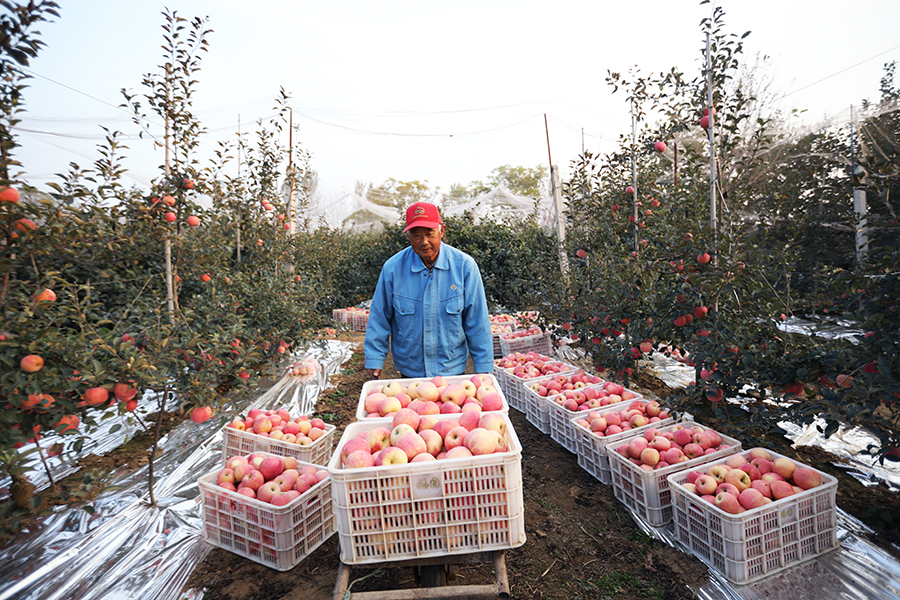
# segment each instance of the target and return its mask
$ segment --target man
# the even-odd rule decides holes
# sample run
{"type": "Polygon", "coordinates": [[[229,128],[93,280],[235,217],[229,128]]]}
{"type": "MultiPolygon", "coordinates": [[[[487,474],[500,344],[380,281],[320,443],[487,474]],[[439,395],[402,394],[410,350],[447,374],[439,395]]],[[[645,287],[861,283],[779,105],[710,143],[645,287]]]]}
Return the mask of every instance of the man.
{"type": "Polygon", "coordinates": [[[475,373],[491,373],[493,368],[493,347],[489,315],[481,274],[473,258],[465,253],[442,242],[445,231],[437,206],[419,201],[406,210],[406,234],[411,246],[389,258],[383,266],[371,304],[364,345],[365,365],[369,378],[379,378],[389,348],[395,365],[403,378],[443,376],[464,374],[470,353],[475,373]]]}

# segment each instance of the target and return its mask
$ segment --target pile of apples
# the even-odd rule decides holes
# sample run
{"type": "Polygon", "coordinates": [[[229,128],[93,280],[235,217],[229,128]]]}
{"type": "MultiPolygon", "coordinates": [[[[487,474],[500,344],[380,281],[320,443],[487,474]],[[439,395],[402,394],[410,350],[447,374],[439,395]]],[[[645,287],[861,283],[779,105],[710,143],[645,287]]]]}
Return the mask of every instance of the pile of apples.
{"type": "MultiPolygon", "coordinates": [[[[560,392],[548,390],[546,396],[557,404],[572,412],[596,409],[637,398],[636,394],[612,382],[603,382],[598,384],[570,389],[566,389],[560,392]]],[[[540,396],[540,387],[536,391],[540,396]]]]}
{"type": "Polygon", "coordinates": [[[491,330],[492,334],[498,334],[512,331],[512,323],[504,322],[499,322],[495,323],[491,322],[491,330]]]}
{"type": "Polygon", "coordinates": [[[503,398],[493,384],[494,380],[474,374],[470,379],[457,383],[449,383],[443,376],[437,376],[429,380],[414,382],[405,388],[400,381],[395,380],[371,388],[364,399],[364,408],[367,418],[388,417],[407,407],[419,416],[460,413],[468,410],[487,411],[498,411],[503,409],[503,398]]]}
{"type": "Polygon", "coordinates": [[[669,417],[669,411],[662,408],[658,401],[645,401],[637,400],[630,403],[627,408],[621,410],[602,413],[593,410],[588,412],[584,418],[580,418],[575,421],[575,425],[583,428],[600,438],[610,436],[658,422],[669,417]]]}
{"type": "Polygon", "coordinates": [[[607,401],[606,404],[611,404],[622,400],[626,394],[628,400],[634,399],[636,395],[618,384],[605,381],[596,375],[588,374],[581,370],[567,375],[556,375],[550,378],[528,384],[529,388],[537,394],[543,397],[554,396],[569,391],[579,391],[583,392],[590,386],[594,386],[596,390],[606,392],[597,397],[618,396],[612,401],[607,401]]]}
{"type": "Polygon", "coordinates": [[[237,456],[229,458],[217,475],[216,484],[222,488],[276,506],[284,506],[329,477],[329,472],[314,465],[299,465],[295,458],[276,456],[264,453],[252,453],[247,456],[237,456]]]}
{"type": "Polygon", "coordinates": [[[690,426],[676,424],[661,430],[654,428],[647,429],[642,436],[635,437],[616,447],[615,451],[639,468],[649,472],[707,455],[729,448],[731,446],[724,443],[720,434],[713,430],[698,425],[690,426]]]}
{"type": "Polygon", "coordinates": [[[264,411],[260,409],[251,409],[244,418],[236,417],[224,426],[288,443],[295,443],[301,446],[309,446],[325,434],[325,422],[319,418],[313,418],[303,415],[292,419],[287,410],[282,408],[277,410],[272,409],[264,411]]]}
{"type": "Polygon", "coordinates": [[[294,376],[310,379],[316,374],[317,368],[317,361],[313,358],[309,357],[303,360],[293,363],[291,367],[291,375],[294,376]]]}
{"type": "Polygon", "coordinates": [[[491,323],[504,323],[512,325],[516,323],[516,319],[513,315],[507,314],[500,314],[496,315],[490,315],[489,319],[491,323]]]}
{"type": "Polygon", "coordinates": [[[799,466],[789,458],[783,457],[772,459],[771,453],[761,448],[754,448],[748,452],[729,456],[724,463],[709,466],[705,473],[689,471],[685,481],[681,486],[729,514],[738,514],[822,485],[821,473],[809,467],[799,466]]]}
{"type": "Polygon", "coordinates": [[[533,326],[523,329],[503,334],[501,339],[509,340],[526,337],[538,335],[543,334],[542,330],[539,327],[533,326]]]}
{"type": "Polygon", "coordinates": [[[397,412],[392,419],[391,428],[379,427],[361,433],[357,436],[346,441],[340,449],[340,462],[343,468],[350,469],[372,467],[475,456],[508,451],[506,418],[500,413],[483,413],[473,410],[465,411],[457,418],[439,419],[432,415],[420,415],[407,407],[397,412]]]}
{"type": "Polygon", "coordinates": [[[522,379],[529,379],[557,373],[562,371],[571,370],[570,366],[534,351],[528,352],[514,352],[495,361],[495,366],[506,370],[515,377],[522,379]]]}

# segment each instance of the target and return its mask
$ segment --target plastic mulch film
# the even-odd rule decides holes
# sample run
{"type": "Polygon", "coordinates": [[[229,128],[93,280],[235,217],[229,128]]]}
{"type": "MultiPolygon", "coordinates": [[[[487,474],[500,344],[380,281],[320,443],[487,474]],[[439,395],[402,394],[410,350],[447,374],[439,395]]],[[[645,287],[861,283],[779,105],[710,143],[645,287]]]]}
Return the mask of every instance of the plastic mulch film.
{"type": "MultiPolygon", "coordinates": [[[[863,484],[869,486],[884,483],[893,491],[900,491],[900,462],[885,461],[881,465],[876,458],[866,452],[867,447],[880,447],[880,441],[874,434],[860,427],[843,426],[828,438],[824,437],[817,422],[803,426],[785,421],[778,424],[797,446],[814,445],[846,460],[854,466],[846,471],[863,484]]],[[[673,389],[685,387],[695,379],[695,369],[660,352],[653,352],[644,360],[644,364],[653,370],[656,377],[673,389]]],[[[849,323],[839,322],[824,326],[794,318],[788,320],[785,326],[796,332],[809,333],[816,331],[821,335],[851,339],[862,330],[852,330],[849,323]]],[[[556,350],[557,355],[564,360],[590,370],[584,363],[584,350],[563,346],[556,350]]],[[[746,398],[726,398],[726,401],[741,404],[746,398]]],[[[775,397],[765,401],[775,404],[780,404],[775,397]]],[[[838,465],[845,469],[847,465],[838,465]]]]}
{"type": "MultiPolygon", "coordinates": [[[[900,600],[900,562],[879,548],[866,541],[862,536],[870,532],[866,526],[838,508],[837,538],[841,544],[837,549],[747,585],[738,585],[729,581],[715,569],[709,568],[709,581],[701,587],[692,590],[698,600],[771,600],[775,599],[806,600],[900,600]]],[[[633,511],[629,511],[633,519],[644,532],[675,548],[679,548],[672,524],[661,527],[651,526],[633,511]]]]}
{"type": "MultiPolygon", "coordinates": [[[[78,461],[91,454],[100,455],[115,449],[141,431],[141,427],[132,417],[119,415],[117,406],[111,406],[96,418],[99,424],[88,439],[77,454],[73,449],[77,437],[72,435],[64,436],[51,432],[41,436],[40,443],[45,452],[53,443],[61,443],[66,450],[61,454],[53,457],[45,457],[54,479],[58,481],[78,471],[78,461]]],[[[23,463],[30,469],[29,480],[37,491],[47,488],[50,482],[37,452],[32,452],[23,463]]],[[[133,414],[143,419],[157,410],[157,400],[148,392],[133,414]]],[[[8,495],[11,479],[8,477],[0,479],[0,497],[8,495]]],[[[166,406],[166,410],[177,409],[178,401],[173,398],[166,406]]],[[[36,449],[34,443],[23,446],[22,452],[36,449]]]]}
{"type": "MultiPolygon", "coordinates": [[[[861,522],[838,508],[838,538],[841,547],[821,556],[747,585],[735,585],[714,569],[709,569],[709,582],[700,588],[692,590],[700,600],[766,600],[786,598],[793,600],[820,600],[827,599],[858,600],[900,600],[900,562],[865,539],[872,531],[861,522]]],[[[878,438],[861,428],[843,427],[826,439],[814,423],[804,427],[783,421],[781,425],[795,445],[816,445],[854,465],[847,472],[865,485],[887,484],[894,491],[900,490],[900,463],[886,461],[881,465],[865,451],[867,447],[879,445],[878,438]]],[[[683,387],[694,380],[695,369],[655,351],[647,361],[657,376],[673,389],[683,387]]],[[[635,521],[645,532],[678,549],[673,526],[657,527],[651,526],[633,511],[629,511],[635,521]]],[[[839,337],[852,338],[853,332],[848,332],[846,323],[837,323],[832,327],[810,326],[802,333],[839,337]]],[[[562,346],[556,352],[561,358],[577,363],[583,363],[583,351],[562,346]]],[[[794,318],[790,326],[800,329],[805,325],[794,318]]],[[[741,403],[742,398],[727,398],[729,402],[741,403]]],[[[846,464],[836,465],[847,470],[846,464]]]]}
{"type": "MultiPolygon", "coordinates": [[[[0,600],[64,600],[101,599],[183,600],[182,589],[192,572],[213,547],[202,541],[202,526],[197,478],[221,466],[222,459],[222,420],[214,418],[200,425],[187,421],[171,431],[159,442],[163,453],[155,462],[154,506],[149,505],[147,467],[118,474],[110,484],[110,488],[90,504],[94,512],[89,513],[81,507],[59,507],[14,538],[0,550],[0,600]]],[[[234,409],[240,413],[253,407],[266,408],[285,407],[293,414],[300,414],[300,407],[312,408],[328,380],[352,354],[352,344],[333,340],[321,340],[312,343],[296,361],[311,368],[305,375],[293,375],[293,364],[289,365],[283,378],[261,396],[234,409]]]]}

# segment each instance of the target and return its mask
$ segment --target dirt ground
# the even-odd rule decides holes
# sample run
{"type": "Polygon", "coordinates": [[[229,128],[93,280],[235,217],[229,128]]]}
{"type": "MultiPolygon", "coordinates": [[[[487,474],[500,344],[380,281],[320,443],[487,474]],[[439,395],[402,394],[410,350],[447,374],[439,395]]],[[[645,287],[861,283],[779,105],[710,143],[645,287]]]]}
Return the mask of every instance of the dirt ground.
{"type": "MultiPolygon", "coordinates": [[[[653,539],[638,528],[614,496],[611,486],[603,485],[578,466],[576,457],[528,422],[523,414],[513,410],[510,417],[523,447],[522,461],[527,543],[506,553],[506,564],[512,596],[517,599],[690,599],[707,578],[707,567],[694,558],[653,539]]],[[[212,600],[300,600],[332,598],[340,558],[336,534],[290,571],[279,572],[220,549],[214,549],[192,574],[185,589],[206,589],[205,598],[212,600]]],[[[881,486],[866,488],[830,463],[839,459],[814,448],[801,450],[796,457],[841,477],[837,501],[842,508],[876,526],[887,516],[900,514],[900,496],[881,486]]],[[[332,382],[337,386],[323,393],[316,411],[338,427],[336,442],[345,426],[353,421],[361,387],[366,380],[361,353],[355,353],[332,382]]],[[[416,575],[411,568],[353,569],[350,574],[353,592],[417,588],[416,575]]],[[[450,568],[448,584],[493,583],[493,569],[488,565],[463,565],[450,568]]],[[[672,392],[657,380],[646,379],[631,387],[663,397],[672,392]]],[[[879,537],[879,545],[890,549],[890,540],[896,542],[896,528],[884,523],[886,533],[879,537]]],[[[397,377],[396,371],[387,364],[382,379],[397,377]]],[[[352,341],[361,341],[361,336],[349,336],[352,341]]]]}

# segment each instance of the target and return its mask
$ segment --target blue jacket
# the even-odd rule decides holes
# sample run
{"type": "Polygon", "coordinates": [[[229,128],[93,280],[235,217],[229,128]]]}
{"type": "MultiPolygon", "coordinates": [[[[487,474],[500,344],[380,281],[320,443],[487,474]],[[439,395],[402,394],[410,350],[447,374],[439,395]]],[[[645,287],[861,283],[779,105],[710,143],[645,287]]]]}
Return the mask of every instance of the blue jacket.
{"type": "Polygon", "coordinates": [[[410,246],[399,252],[386,261],[382,268],[370,308],[364,345],[365,369],[381,369],[390,348],[394,365],[400,373],[408,377],[429,377],[464,374],[470,352],[475,373],[490,373],[493,369],[493,344],[488,310],[483,283],[477,264],[471,256],[446,244],[442,244],[431,274],[410,246]]]}

